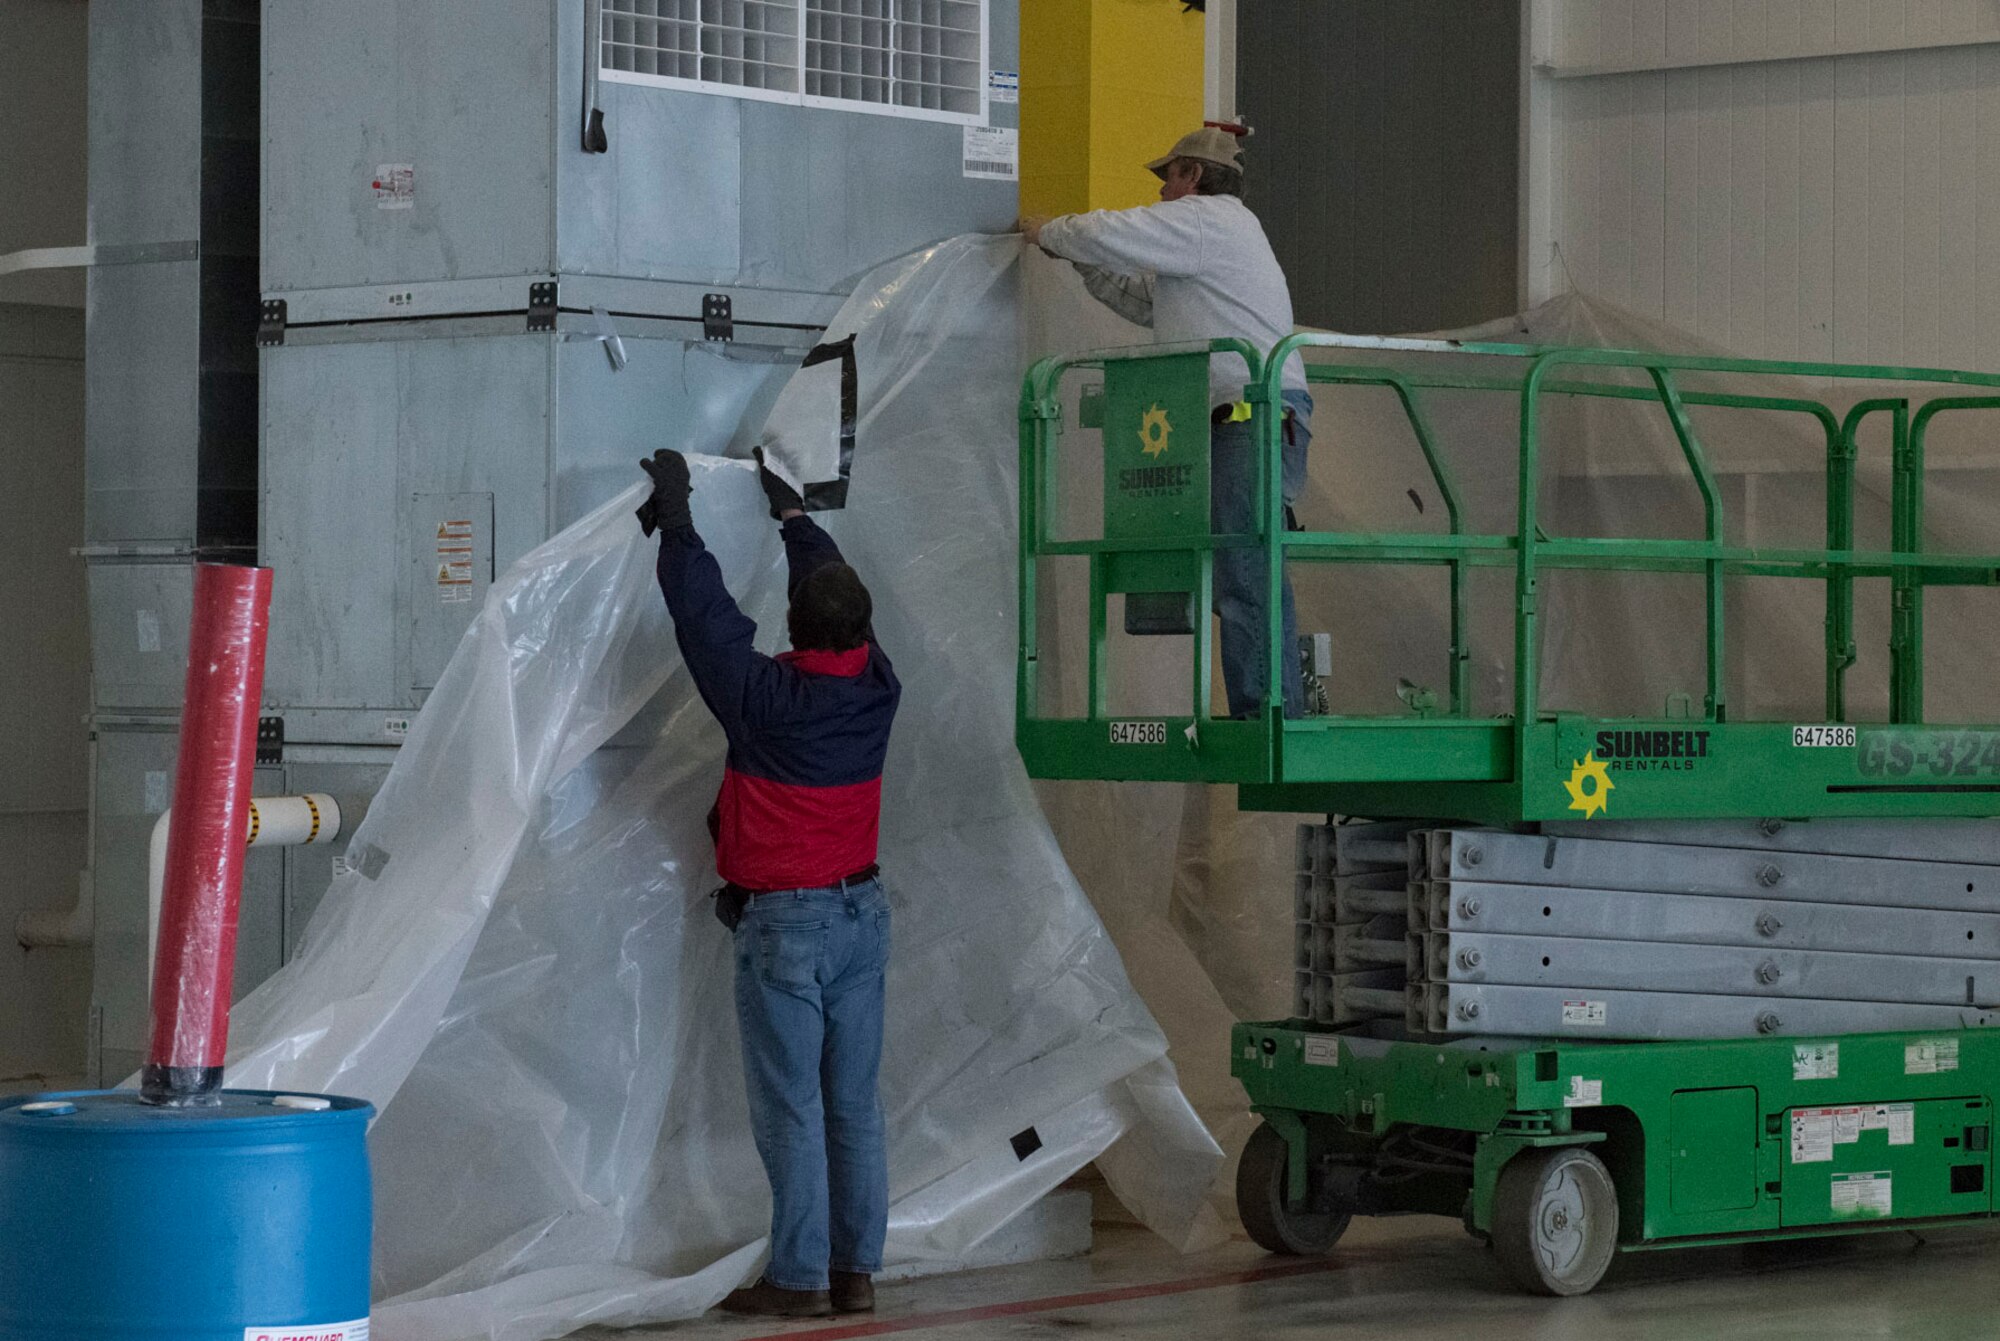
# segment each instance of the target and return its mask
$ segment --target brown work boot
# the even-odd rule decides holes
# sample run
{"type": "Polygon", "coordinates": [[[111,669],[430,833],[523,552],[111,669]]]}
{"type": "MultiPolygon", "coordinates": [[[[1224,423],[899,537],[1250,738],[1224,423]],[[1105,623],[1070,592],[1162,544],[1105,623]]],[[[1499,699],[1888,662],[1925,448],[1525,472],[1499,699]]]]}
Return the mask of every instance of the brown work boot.
{"type": "Polygon", "coordinates": [[[834,1310],[827,1290],[812,1291],[790,1289],[773,1285],[767,1280],[761,1279],[754,1285],[733,1291],[717,1306],[723,1311],[734,1314],[792,1318],[812,1318],[829,1316],[834,1310]]]}
{"type": "Polygon", "coordinates": [[[830,1293],[832,1308],[839,1313],[873,1312],[875,1306],[875,1292],[871,1276],[867,1273],[836,1271],[830,1273],[830,1293]]]}

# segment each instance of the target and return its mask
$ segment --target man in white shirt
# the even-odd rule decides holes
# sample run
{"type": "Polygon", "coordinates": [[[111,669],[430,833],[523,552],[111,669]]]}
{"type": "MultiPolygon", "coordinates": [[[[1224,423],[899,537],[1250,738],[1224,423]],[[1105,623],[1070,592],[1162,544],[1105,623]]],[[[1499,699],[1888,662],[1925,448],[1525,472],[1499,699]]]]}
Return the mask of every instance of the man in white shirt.
{"type": "MultiPolygon", "coordinates": [[[[1159,205],[1020,221],[1026,240],[1077,266],[1091,295],[1129,320],[1152,329],[1157,343],[1174,344],[1237,337],[1264,351],[1295,331],[1288,286],[1258,219],[1244,206],[1241,150],[1234,134],[1211,127],[1184,136],[1169,154],[1146,166],[1163,180],[1159,205]]],[[[1220,620],[1225,689],[1232,717],[1256,716],[1262,709],[1267,675],[1264,553],[1257,549],[1231,549],[1215,553],[1214,609],[1220,620]]],[[[1210,523],[1215,534],[1241,534],[1255,529],[1256,438],[1251,421],[1236,417],[1249,372],[1241,356],[1226,353],[1210,359],[1210,401],[1213,408],[1210,523]]],[[[1294,356],[1284,369],[1283,494],[1289,527],[1292,504],[1305,485],[1312,405],[1301,360],[1294,356]]],[[[1287,575],[1282,598],[1284,715],[1301,716],[1304,710],[1292,588],[1287,575]]]]}

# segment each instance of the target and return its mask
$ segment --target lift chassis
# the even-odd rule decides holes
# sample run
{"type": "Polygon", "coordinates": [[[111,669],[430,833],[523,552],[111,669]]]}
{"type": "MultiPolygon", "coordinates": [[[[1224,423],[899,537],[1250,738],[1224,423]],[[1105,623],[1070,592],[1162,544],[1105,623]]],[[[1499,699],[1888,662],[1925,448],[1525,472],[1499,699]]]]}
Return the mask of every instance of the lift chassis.
{"type": "Polygon", "coordinates": [[[1491,1242],[1504,1268],[1524,1286],[1544,1293],[1580,1293],[1595,1284],[1616,1251],[1904,1229],[1991,1216],[1991,1107],[2000,1065],[2000,1034],[1978,1031],[1632,1044],[1473,1038],[1447,1044],[1400,1042],[1319,1030],[1293,1022],[1239,1024],[1233,1032],[1233,1071],[1265,1122],[1241,1165],[1237,1196],[1246,1226],[1263,1247],[1285,1253],[1329,1249],[1354,1214],[1461,1214],[1469,1232],[1491,1242]]]}
{"type": "Polygon", "coordinates": [[[1271,1252],[1323,1253],[1359,1214],[1459,1216],[1521,1286],[1553,1295],[1591,1290],[1618,1251],[1856,1233],[1991,1217],[1991,1107],[2000,1088],[2000,991],[1984,987],[2000,906],[1981,881],[2000,872],[2000,829],[1989,828],[1959,897],[1917,893],[1900,871],[1849,880],[1839,860],[1794,880],[1789,863],[1738,850],[1749,885],[1709,887],[1712,858],[1672,855],[1710,826],[1774,815],[1875,826],[1852,857],[1926,863],[1927,892],[1944,876],[1920,824],[2000,814],[2000,725],[1932,722],[1924,711],[1924,605],[1930,587],[2000,587],[2000,554],[1938,554],[1925,546],[1925,432],[1939,416],[2000,410],[2000,376],[1945,370],[1767,362],[1609,350],[1299,335],[1265,352],[1234,341],[1046,359],[1028,374],[1021,404],[1021,564],[1017,744],[1032,777],[1235,784],[1241,808],[1321,816],[1403,817],[1421,830],[1485,825],[1550,843],[1506,875],[1450,842],[1428,866],[1376,867],[1350,906],[1324,916],[1332,869],[1301,874],[1295,1016],[1234,1027],[1231,1068],[1263,1121],[1244,1151],[1236,1192],[1245,1229],[1271,1252]],[[1268,618],[1264,714],[1236,721],[1214,709],[1210,607],[1218,552],[1257,550],[1272,611],[1289,567],[1320,564],[1442,568],[1450,583],[1439,688],[1404,685],[1408,716],[1281,717],[1281,667],[1294,653],[1268,618]],[[1601,718],[1544,705],[1541,586],[1560,569],[1687,574],[1705,582],[1704,683],[1674,696],[1657,718],[1601,718]],[[1364,387],[1396,397],[1444,506],[1440,530],[1370,534],[1291,530],[1280,483],[1279,397],[1286,363],[1304,350],[1317,394],[1364,387]],[[1700,539],[1551,537],[1540,519],[1545,403],[1593,398],[1645,402],[1665,416],[1703,505],[1700,539]],[[1813,424],[1825,439],[1825,544],[1786,550],[1729,543],[1723,493],[1696,428],[1712,409],[1813,424]],[[1745,577],[1813,582],[1824,588],[1823,715],[1818,721],[1749,721],[1729,703],[1723,638],[1728,582],[1745,577]],[[1471,391],[1513,397],[1519,406],[1517,511],[1511,533],[1476,534],[1430,420],[1435,400],[1471,391]],[[1247,363],[1259,516],[1248,534],[1209,533],[1208,359],[1226,351],[1247,363]],[[1178,633],[1189,641],[1185,708],[1114,715],[1109,680],[1114,599],[1124,601],[1124,634],[1178,633]],[[1037,592],[1044,563],[1080,561],[1090,571],[1081,713],[1050,705],[1037,592]],[[1480,566],[1512,571],[1511,713],[1474,710],[1468,576],[1480,566]],[[1057,472],[1065,375],[1098,378],[1081,400],[1080,425],[1102,430],[1102,529],[1094,539],[1055,523],[1073,496],[1057,472]],[[1858,579],[1886,579],[1890,633],[1887,719],[1857,722],[1849,707],[1858,579]],[[1856,467],[1863,424],[1886,426],[1893,464],[1890,547],[1857,544],[1856,467]],[[1567,828],[1647,846],[1632,862],[1597,860],[1598,880],[1560,885],[1554,833],[1567,828]],[[1570,1002],[1547,975],[1581,958],[1593,990],[1570,1002]],[[1499,907],[1510,880],[1535,892],[1532,909],[1499,907]],[[1784,975],[1808,973],[1829,990],[1801,991],[1784,975]],[[1498,977],[1496,942],[1509,942],[1511,977],[1498,977]],[[1722,987],[1672,983],[1683,970],[1722,987]]]}

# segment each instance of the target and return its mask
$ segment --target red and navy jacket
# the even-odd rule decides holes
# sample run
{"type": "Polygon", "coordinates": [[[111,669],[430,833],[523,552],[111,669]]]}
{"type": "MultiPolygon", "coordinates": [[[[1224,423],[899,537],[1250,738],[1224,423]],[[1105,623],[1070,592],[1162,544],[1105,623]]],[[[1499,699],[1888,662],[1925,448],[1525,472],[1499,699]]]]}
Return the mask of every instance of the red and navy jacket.
{"type": "MultiPolygon", "coordinates": [[[[657,571],[677,640],[698,691],[725,731],[729,748],[721,791],[709,818],[721,877],[751,891],[826,886],[874,865],[877,857],[881,780],[889,737],[901,690],[889,660],[870,635],[863,647],[844,652],[809,651],[767,656],[753,649],[756,627],[727,592],[719,567],[692,526],[662,531],[657,571]]],[[[782,525],[792,593],[813,569],[842,558],[833,540],[809,518],[799,515],[782,525]]]]}

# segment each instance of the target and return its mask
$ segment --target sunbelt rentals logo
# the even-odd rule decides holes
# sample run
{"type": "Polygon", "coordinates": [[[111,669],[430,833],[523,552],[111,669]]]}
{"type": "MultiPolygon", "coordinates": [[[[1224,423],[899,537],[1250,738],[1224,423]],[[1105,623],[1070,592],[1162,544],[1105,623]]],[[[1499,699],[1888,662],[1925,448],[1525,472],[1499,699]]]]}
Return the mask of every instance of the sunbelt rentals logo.
{"type": "Polygon", "coordinates": [[[1586,820],[1607,811],[1609,794],[1616,788],[1609,777],[1607,765],[1591,751],[1580,761],[1573,761],[1573,772],[1564,786],[1570,798],[1570,810],[1580,812],[1586,820]]]}
{"type": "Polygon", "coordinates": [[[1149,457],[1158,457],[1168,452],[1172,428],[1168,413],[1160,404],[1156,403],[1144,415],[1139,431],[1143,453],[1149,457]]]}

